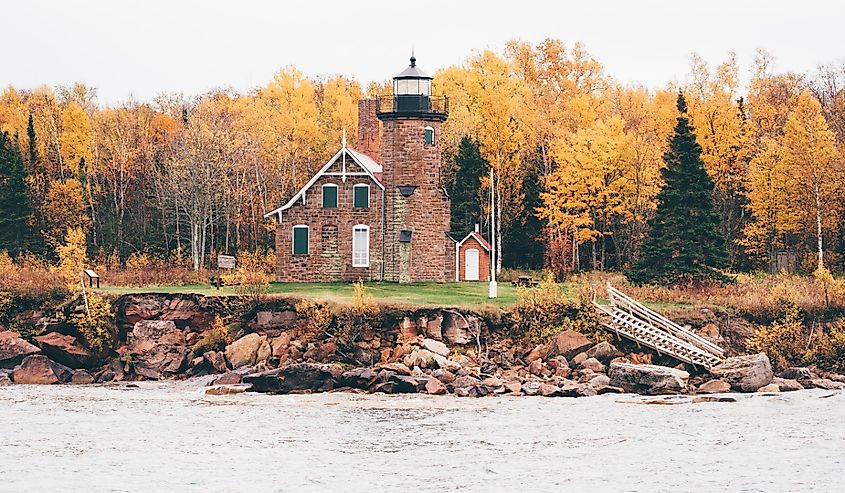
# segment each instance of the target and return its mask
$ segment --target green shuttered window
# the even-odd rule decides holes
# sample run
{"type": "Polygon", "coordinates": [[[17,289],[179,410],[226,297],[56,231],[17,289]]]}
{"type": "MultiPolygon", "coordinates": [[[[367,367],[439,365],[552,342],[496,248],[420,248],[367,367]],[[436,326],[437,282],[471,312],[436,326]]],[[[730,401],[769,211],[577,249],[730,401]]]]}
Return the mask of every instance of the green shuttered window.
{"type": "Polygon", "coordinates": [[[353,208],[369,208],[369,185],[355,185],[353,188],[354,195],[353,198],[353,208]]]}
{"type": "Polygon", "coordinates": [[[306,226],[293,226],[293,255],[307,255],[309,252],[309,228],[306,226]]]}
{"type": "Polygon", "coordinates": [[[323,185],[322,190],[322,204],[323,208],[337,208],[338,204],[338,187],[335,185],[323,185]]]}

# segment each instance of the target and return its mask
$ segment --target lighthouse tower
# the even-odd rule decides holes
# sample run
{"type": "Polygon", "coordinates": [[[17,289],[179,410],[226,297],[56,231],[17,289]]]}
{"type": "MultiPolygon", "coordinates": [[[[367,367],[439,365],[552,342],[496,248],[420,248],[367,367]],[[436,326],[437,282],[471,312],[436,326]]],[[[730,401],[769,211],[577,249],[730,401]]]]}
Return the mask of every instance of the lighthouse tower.
{"type": "Polygon", "coordinates": [[[454,278],[454,242],[448,235],[450,228],[450,200],[440,182],[441,160],[441,124],[448,117],[448,99],[444,96],[432,96],[432,78],[416,66],[416,58],[412,56],[408,67],[393,79],[393,95],[377,98],[376,116],[383,124],[381,143],[381,163],[383,168],[385,229],[384,244],[385,280],[402,282],[445,281],[454,278]]]}

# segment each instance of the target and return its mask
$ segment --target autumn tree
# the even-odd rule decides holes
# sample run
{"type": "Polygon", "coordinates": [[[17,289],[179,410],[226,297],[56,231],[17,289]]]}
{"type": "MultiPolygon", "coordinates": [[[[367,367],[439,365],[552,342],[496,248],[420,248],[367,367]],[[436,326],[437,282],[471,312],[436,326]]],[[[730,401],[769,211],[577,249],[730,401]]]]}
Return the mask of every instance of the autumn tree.
{"type": "Polygon", "coordinates": [[[692,282],[723,281],[727,278],[716,269],[726,266],[727,254],[723,237],[718,233],[719,218],[713,207],[712,198],[714,186],[701,158],[701,148],[696,141],[694,130],[689,121],[685,98],[681,92],[677,100],[678,117],[674,133],[670,140],[669,149],[664,155],[665,168],[661,171],[665,184],[657,197],[658,205],[654,218],[650,222],[650,231],[641,251],[641,256],[626,274],[629,280],[636,284],[675,284],[692,282]]]}

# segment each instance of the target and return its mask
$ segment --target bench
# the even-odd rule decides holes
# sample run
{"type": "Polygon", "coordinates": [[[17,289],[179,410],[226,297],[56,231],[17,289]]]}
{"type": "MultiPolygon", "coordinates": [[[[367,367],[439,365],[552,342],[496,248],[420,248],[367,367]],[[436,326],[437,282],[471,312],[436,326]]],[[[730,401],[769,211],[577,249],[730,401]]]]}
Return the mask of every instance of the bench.
{"type": "Polygon", "coordinates": [[[519,276],[517,279],[512,281],[511,284],[516,287],[535,287],[539,285],[539,281],[534,280],[531,276],[519,276]]]}

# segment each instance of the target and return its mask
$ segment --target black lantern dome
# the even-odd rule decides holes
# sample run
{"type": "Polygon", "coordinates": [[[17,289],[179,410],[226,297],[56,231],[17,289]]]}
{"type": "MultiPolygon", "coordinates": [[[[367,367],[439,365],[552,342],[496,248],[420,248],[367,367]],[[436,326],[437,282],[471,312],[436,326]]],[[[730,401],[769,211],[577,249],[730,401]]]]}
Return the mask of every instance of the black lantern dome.
{"type": "Polygon", "coordinates": [[[380,118],[407,117],[418,117],[445,120],[448,113],[448,99],[444,96],[432,97],[432,85],[433,77],[421,70],[416,64],[416,58],[412,55],[410,59],[410,65],[393,78],[393,96],[381,97],[378,100],[377,112],[380,118]]]}

